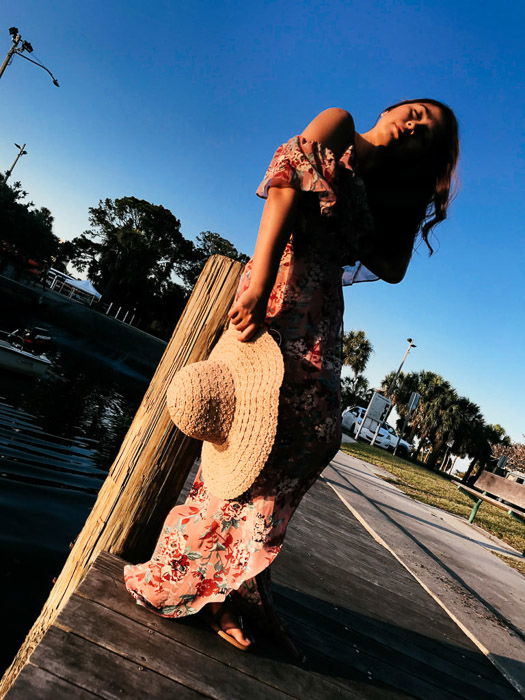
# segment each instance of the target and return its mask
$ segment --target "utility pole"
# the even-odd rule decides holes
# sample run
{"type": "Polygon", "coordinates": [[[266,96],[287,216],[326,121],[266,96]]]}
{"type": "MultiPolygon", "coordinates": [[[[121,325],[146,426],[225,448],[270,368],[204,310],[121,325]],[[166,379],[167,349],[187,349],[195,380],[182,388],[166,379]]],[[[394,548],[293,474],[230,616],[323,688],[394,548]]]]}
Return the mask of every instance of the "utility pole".
{"type": "Polygon", "coordinates": [[[23,144],[23,146],[19,146],[19,145],[15,143],[14,145],[19,149],[19,151],[10,169],[7,170],[5,174],[4,181],[8,181],[7,180],[10,176],[20,157],[28,153],[25,149],[26,144],[23,144]]]}
{"type": "Polygon", "coordinates": [[[12,40],[12,46],[8,52],[0,68],[0,78],[2,77],[13,56],[16,51],[18,46],[22,40],[22,36],[18,33],[18,29],[12,26],[9,30],[12,40]]]}
{"type": "MultiPolygon", "coordinates": [[[[389,397],[394,389],[397,382],[397,380],[406,360],[411,349],[417,347],[413,342],[413,338],[407,338],[408,346],[400,365],[390,383],[385,396],[389,397]]],[[[380,430],[386,422],[390,414],[394,404],[391,404],[389,409],[383,419],[378,425],[375,432],[370,444],[373,446],[380,430]]],[[[399,439],[396,446],[396,448],[399,444],[399,439]]]]}
{"type": "Polygon", "coordinates": [[[404,356],[399,367],[391,381],[389,386],[387,390],[387,396],[389,396],[395,387],[398,377],[401,371],[411,349],[417,347],[413,342],[412,338],[407,338],[408,346],[404,356]]]}
{"type": "Polygon", "coordinates": [[[14,55],[17,55],[45,70],[50,76],[54,85],[59,88],[59,83],[55,77],[47,67],[25,55],[24,52],[31,53],[33,52],[33,48],[31,44],[23,39],[17,27],[10,27],[9,32],[11,36],[12,44],[0,68],[0,78],[2,77],[6,69],[11,62],[14,55]]]}

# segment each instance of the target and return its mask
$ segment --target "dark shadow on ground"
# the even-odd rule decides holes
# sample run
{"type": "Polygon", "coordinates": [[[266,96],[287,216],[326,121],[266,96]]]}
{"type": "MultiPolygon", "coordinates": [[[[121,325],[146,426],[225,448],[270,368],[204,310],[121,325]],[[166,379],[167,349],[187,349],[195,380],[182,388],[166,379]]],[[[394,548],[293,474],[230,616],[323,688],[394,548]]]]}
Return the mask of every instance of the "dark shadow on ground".
{"type": "Polygon", "coordinates": [[[384,693],[383,697],[433,697],[519,698],[519,696],[479,650],[475,649],[465,637],[465,646],[446,641],[442,631],[429,625],[428,635],[420,634],[404,626],[393,608],[392,618],[396,623],[390,622],[346,608],[335,606],[330,602],[278,584],[274,584],[274,593],[277,606],[293,637],[306,653],[307,661],[302,667],[316,674],[321,674],[349,689],[358,686],[365,697],[375,695],[373,689],[384,693]]]}

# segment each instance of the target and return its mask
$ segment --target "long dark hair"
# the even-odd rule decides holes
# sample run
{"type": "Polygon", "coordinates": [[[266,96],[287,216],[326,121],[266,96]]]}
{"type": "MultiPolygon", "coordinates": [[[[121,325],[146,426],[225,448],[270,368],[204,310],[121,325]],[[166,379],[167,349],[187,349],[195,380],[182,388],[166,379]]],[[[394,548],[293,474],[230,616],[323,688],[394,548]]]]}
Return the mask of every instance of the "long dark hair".
{"type": "MultiPolygon", "coordinates": [[[[401,101],[386,108],[386,112],[404,104],[423,103],[434,105],[441,110],[442,118],[439,127],[435,132],[431,143],[429,152],[425,155],[425,171],[423,175],[419,172],[412,183],[407,183],[411,190],[410,205],[405,207],[406,223],[411,230],[405,232],[415,237],[419,231],[431,254],[433,249],[428,240],[429,233],[439,223],[445,219],[452,195],[453,176],[459,155],[458,123],[455,114],[449,106],[435,99],[421,98],[401,101]]],[[[384,218],[380,213],[379,218],[384,218]]]]}

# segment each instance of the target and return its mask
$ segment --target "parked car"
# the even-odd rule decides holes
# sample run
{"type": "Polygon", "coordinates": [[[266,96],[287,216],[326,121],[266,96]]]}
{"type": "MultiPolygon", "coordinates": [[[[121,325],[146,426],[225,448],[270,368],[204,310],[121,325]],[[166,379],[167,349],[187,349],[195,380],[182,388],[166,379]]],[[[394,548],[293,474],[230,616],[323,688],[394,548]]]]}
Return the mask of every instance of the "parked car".
{"type": "MultiPolygon", "coordinates": [[[[364,417],[366,411],[365,407],[356,406],[345,409],[342,415],[342,430],[353,437],[355,437],[364,417]]],[[[389,449],[391,444],[390,435],[384,428],[380,428],[375,440],[374,445],[384,449],[389,449]]],[[[376,431],[377,424],[373,425],[364,425],[359,432],[359,438],[371,443],[376,431]]]]}
{"type": "Polygon", "coordinates": [[[352,436],[355,434],[355,426],[357,421],[361,422],[362,418],[366,412],[365,408],[357,406],[353,406],[345,409],[342,414],[342,425],[343,431],[347,433],[352,436]]]}
{"type": "MultiPolygon", "coordinates": [[[[342,430],[354,438],[360,426],[366,411],[365,407],[355,406],[345,409],[342,414],[342,430]]],[[[398,435],[393,427],[385,423],[379,430],[375,440],[374,445],[386,450],[393,452],[397,443],[398,435]]],[[[359,438],[371,443],[376,431],[377,424],[370,426],[363,426],[359,434],[359,438]]],[[[409,457],[414,447],[406,441],[401,439],[396,453],[402,457],[409,457]]]]}
{"type": "MultiPolygon", "coordinates": [[[[396,454],[402,457],[409,457],[413,450],[413,445],[402,438],[400,438],[398,448],[397,446],[396,454]]],[[[393,452],[398,442],[398,435],[393,427],[387,424],[384,427],[388,433],[390,445],[387,449],[393,452]]]]}

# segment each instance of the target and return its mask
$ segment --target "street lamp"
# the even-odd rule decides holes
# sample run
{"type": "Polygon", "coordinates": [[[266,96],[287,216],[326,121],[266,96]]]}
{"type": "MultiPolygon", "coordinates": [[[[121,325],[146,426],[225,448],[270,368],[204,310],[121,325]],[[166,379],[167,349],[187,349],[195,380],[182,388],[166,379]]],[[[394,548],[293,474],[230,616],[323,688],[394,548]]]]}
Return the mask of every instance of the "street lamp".
{"type": "Polygon", "coordinates": [[[406,360],[411,349],[417,347],[413,342],[413,338],[407,338],[408,347],[407,348],[400,365],[391,381],[387,390],[387,396],[391,396],[390,395],[395,387],[398,377],[406,360]]]}
{"type": "MultiPolygon", "coordinates": [[[[386,396],[389,397],[394,389],[399,375],[411,349],[417,347],[413,342],[413,338],[407,338],[408,346],[400,365],[390,383],[386,392],[386,396]]],[[[370,445],[374,445],[376,439],[380,429],[386,422],[393,408],[393,404],[390,400],[390,405],[385,416],[383,418],[378,424],[370,445]]]]}
{"type": "Polygon", "coordinates": [[[59,84],[56,78],[46,66],[33,59],[28,58],[23,52],[31,53],[33,52],[33,48],[30,42],[23,40],[17,27],[10,27],[9,32],[11,36],[12,46],[9,50],[0,68],[0,78],[2,77],[6,69],[11,62],[12,58],[16,54],[30,62],[45,70],[50,76],[54,85],[59,88],[59,84]]]}
{"type": "Polygon", "coordinates": [[[19,151],[12,165],[11,164],[11,168],[6,171],[4,179],[5,183],[10,176],[20,157],[27,154],[27,152],[25,149],[26,144],[23,144],[23,146],[21,146],[15,143],[14,145],[19,149],[19,151]]]}

